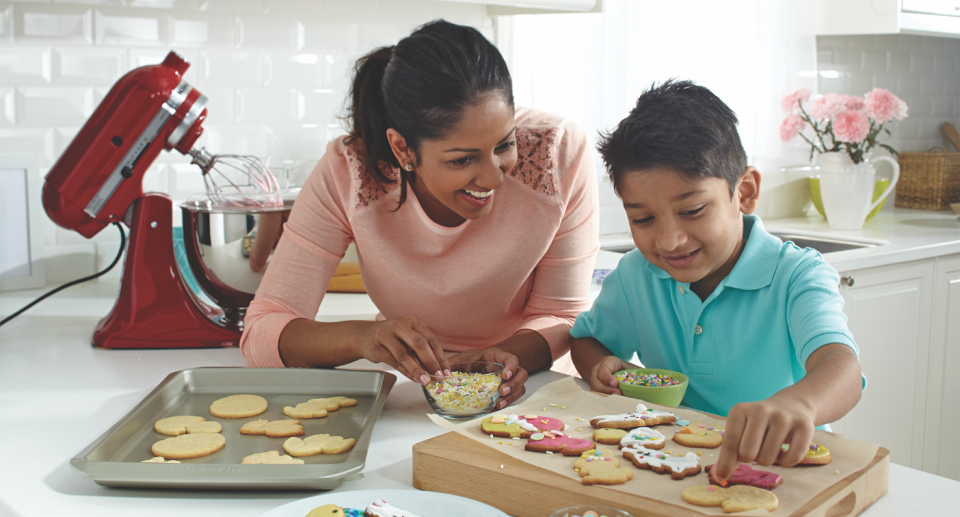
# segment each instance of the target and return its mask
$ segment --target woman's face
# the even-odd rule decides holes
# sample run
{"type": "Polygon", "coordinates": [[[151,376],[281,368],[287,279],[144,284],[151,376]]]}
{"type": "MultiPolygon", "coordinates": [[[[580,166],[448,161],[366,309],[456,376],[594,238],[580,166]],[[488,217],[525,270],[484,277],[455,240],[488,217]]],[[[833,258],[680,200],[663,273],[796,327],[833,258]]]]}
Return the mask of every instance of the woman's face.
{"type": "Polygon", "coordinates": [[[489,213],[495,200],[496,190],[503,182],[503,175],[512,169],[517,162],[514,109],[497,94],[492,93],[482,96],[478,102],[466,108],[459,124],[441,139],[423,141],[418,165],[412,150],[407,149],[405,143],[396,146],[399,133],[388,129],[388,134],[401,165],[415,164],[416,180],[411,185],[427,215],[440,225],[451,227],[461,224],[468,219],[479,219],[489,213]]]}

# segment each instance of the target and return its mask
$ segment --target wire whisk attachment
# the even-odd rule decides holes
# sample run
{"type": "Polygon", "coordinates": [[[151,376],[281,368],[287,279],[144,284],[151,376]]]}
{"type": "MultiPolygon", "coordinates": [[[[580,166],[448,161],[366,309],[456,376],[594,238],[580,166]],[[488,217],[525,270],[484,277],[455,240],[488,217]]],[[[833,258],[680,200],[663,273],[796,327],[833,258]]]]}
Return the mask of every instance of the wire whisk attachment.
{"type": "Polygon", "coordinates": [[[219,154],[211,154],[204,148],[190,149],[191,163],[199,166],[202,171],[206,193],[211,200],[239,207],[267,207],[283,205],[280,186],[274,174],[257,157],[249,155],[219,154]]]}

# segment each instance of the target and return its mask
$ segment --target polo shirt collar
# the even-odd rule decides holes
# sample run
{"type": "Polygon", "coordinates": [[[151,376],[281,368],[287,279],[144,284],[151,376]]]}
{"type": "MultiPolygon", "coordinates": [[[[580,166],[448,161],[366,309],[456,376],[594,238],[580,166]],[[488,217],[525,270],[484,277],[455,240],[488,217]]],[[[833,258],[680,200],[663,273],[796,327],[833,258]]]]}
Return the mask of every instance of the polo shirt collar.
{"type": "MultiPolygon", "coordinates": [[[[781,240],[766,232],[759,217],[755,215],[743,215],[744,227],[744,234],[747,238],[744,248],[737,262],[731,272],[721,283],[725,286],[745,290],[754,290],[763,288],[770,285],[776,270],[782,245],[781,240]]],[[[660,279],[671,279],[670,275],[665,271],[647,260],[646,267],[649,272],[660,279]]]]}

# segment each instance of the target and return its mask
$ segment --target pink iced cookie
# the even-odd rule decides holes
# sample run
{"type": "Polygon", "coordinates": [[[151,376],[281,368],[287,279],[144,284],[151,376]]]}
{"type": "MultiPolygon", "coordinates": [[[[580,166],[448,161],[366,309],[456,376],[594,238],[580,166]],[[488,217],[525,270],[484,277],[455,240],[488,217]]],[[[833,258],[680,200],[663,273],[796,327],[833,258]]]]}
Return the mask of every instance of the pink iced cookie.
{"type": "Polygon", "coordinates": [[[594,443],[590,440],[571,437],[560,432],[548,432],[546,433],[536,433],[532,435],[525,446],[525,450],[536,452],[560,452],[566,456],[579,456],[584,452],[594,448],[594,443]]]}
{"type": "Polygon", "coordinates": [[[520,416],[511,413],[506,415],[498,414],[484,419],[481,423],[481,429],[485,434],[503,437],[518,438],[529,438],[533,433],[547,431],[562,430],[565,426],[563,422],[557,419],[543,416],[529,415],[520,416]]]}
{"type": "MultiPolygon", "coordinates": [[[[753,469],[750,465],[741,462],[726,483],[729,485],[748,485],[768,490],[772,490],[782,483],[782,477],[773,472],[758,470],[753,469]]],[[[709,479],[711,484],[720,485],[711,475],[709,479]]],[[[714,465],[709,465],[706,469],[707,473],[711,471],[714,465]]]]}

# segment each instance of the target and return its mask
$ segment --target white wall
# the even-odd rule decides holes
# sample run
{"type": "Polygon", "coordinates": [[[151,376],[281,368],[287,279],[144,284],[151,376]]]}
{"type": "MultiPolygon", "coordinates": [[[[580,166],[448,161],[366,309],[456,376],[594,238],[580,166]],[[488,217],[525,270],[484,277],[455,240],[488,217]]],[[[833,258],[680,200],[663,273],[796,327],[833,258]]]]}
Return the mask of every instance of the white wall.
{"type": "MultiPolygon", "coordinates": [[[[118,77],[136,67],[160,62],[171,48],[182,54],[192,65],[184,79],[208,97],[208,117],[200,144],[215,153],[242,153],[265,157],[272,166],[291,160],[302,173],[321,156],[327,140],[342,132],[336,116],[342,107],[350,68],[356,57],[377,46],[395,43],[419,24],[438,18],[476,27],[493,40],[493,22],[482,5],[426,0],[50,0],[23,2],[0,2],[0,155],[38,155],[41,175],[45,175],[118,77]]],[[[47,282],[57,284],[89,274],[107,265],[117,253],[119,234],[110,227],[90,241],[45,219],[44,234],[47,282]]],[[[198,169],[179,153],[163,153],[145,176],[144,189],[170,193],[176,201],[205,190],[198,169]]],[[[120,267],[109,274],[118,277],[120,267]]]]}

